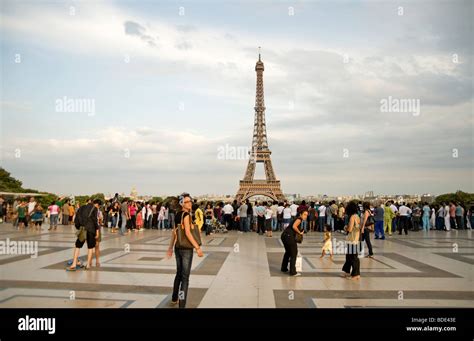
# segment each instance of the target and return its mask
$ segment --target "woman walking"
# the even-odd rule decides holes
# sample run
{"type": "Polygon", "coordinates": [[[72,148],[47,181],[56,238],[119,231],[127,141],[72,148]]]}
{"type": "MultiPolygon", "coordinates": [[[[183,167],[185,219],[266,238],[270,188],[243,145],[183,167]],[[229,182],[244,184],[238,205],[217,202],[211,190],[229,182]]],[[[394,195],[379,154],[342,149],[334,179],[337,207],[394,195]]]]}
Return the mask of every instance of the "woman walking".
{"type": "Polygon", "coordinates": [[[196,249],[198,257],[203,257],[203,253],[198,242],[193,236],[191,232],[192,224],[191,214],[192,204],[192,199],[189,194],[183,194],[179,196],[179,203],[181,207],[181,211],[177,213],[176,218],[177,227],[173,230],[167,254],[168,258],[172,257],[174,247],[177,266],[176,277],[175,275],[172,297],[172,304],[177,304],[179,301],[179,308],[185,308],[186,304],[193,254],[194,249],[196,249]],[[181,232],[176,230],[184,228],[185,237],[188,245],[180,245],[177,234],[181,232]]]}
{"type": "Polygon", "coordinates": [[[282,233],[281,239],[285,248],[285,253],[283,257],[281,268],[281,272],[288,272],[288,263],[290,263],[290,276],[300,276],[301,274],[296,272],[296,259],[298,252],[296,237],[302,238],[304,231],[301,226],[302,221],[306,221],[308,216],[308,210],[303,210],[305,211],[301,211],[299,217],[294,220],[292,224],[288,225],[282,233]]]}
{"type": "Polygon", "coordinates": [[[348,224],[345,229],[347,233],[346,241],[347,245],[346,256],[346,260],[342,268],[343,274],[342,276],[348,279],[352,279],[356,280],[360,279],[360,262],[358,256],[358,252],[360,229],[360,219],[357,214],[358,208],[355,202],[352,201],[348,203],[346,208],[346,212],[349,219],[348,224]]]}
{"type": "Polygon", "coordinates": [[[361,238],[361,242],[365,241],[369,250],[368,258],[374,258],[373,255],[372,245],[370,239],[370,232],[373,231],[374,227],[374,218],[370,209],[370,205],[368,202],[364,202],[363,205],[363,209],[364,211],[362,219],[361,238]]]}

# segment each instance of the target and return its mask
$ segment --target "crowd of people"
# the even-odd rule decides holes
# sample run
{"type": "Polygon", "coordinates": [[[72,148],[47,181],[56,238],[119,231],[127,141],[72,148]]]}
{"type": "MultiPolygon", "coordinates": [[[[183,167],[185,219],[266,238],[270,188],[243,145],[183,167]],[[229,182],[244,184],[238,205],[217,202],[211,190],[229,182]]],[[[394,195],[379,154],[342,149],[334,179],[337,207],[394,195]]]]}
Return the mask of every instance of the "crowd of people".
{"type": "Polygon", "coordinates": [[[285,251],[280,270],[292,276],[301,276],[296,270],[298,251],[297,244],[302,242],[305,233],[323,232],[322,258],[327,254],[333,259],[332,232],[345,234],[345,262],[342,269],[344,278],[360,279],[360,246],[365,243],[368,249],[367,258],[374,258],[371,240],[371,232],[375,239],[383,240],[395,233],[408,235],[408,231],[471,229],[474,224],[474,205],[467,209],[458,201],[431,205],[427,203],[409,203],[389,201],[375,203],[351,201],[347,203],[325,202],[290,202],[262,201],[251,203],[248,199],[244,202],[197,202],[188,194],[180,195],[177,203],[136,201],[128,198],[120,199],[117,194],[103,204],[101,200],[89,200],[82,205],[71,202],[67,197],[52,201],[47,207],[43,207],[34,197],[17,199],[9,202],[0,197],[0,222],[11,222],[19,231],[28,228],[41,232],[43,221],[49,221],[49,230],[56,230],[58,225],[75,225],[77,238],[74,246],[73,257],[66,270],[75,271],[79,268],[90,269],[95,254],[96,268],[100,266],[100,247],[102,227],[107,227],[111,233],[119,233],[123,235],[148,229],[173,230],[167,255],[171,257],[174,251],[177,264],[177,270],[171,302],[185,308],[194,248],[202,258],[200,233],[213,234],[215,226],[223,226],[226,231],[235,230],[241,233],[255,232],[272,238],[273,232],[282,231],[281,238],[285,251]],[[86,242],[88,247],[87,264],[82,264],[79,258],[80,250],[86,242]],[[198,230],[197,235],[192,233],[194,228],[198,230]]]}
{"type": "MultiPolygon", "coordinates": [[[[308,211],[308,219],[301,224],[305,232],[325,232],[325,226],[329,224],[331,232],[342,231],[348,223],[348,216],[346,212],[347,203],[325,202],[312,202],[308,203],[304,200],[299,203],[289,202],[263,201],[252,203],[248,200],[244,202],[198,202],[193,199],[192,212],[197,214],[198,223],[206,234],[211,234],[215,222],[225,225],[226,229],[246,232],[255,231],[261,235],[272,236],[272,232],[281,231],[304,210],[308,211]]],[[[375,219],[375,238],[385,239],[386,234],[398,233],[423,230],[445,230],[470,228],[474,223],[473,213],[474,207],[467,209],[460,203],[451,202],[432,205],[425,203],[398,203],[389,201],[368,206],[375,219]]],[[[99,208],[99,213],[105,227],[111,228],[111,232],[125,234],[146,229],[171,229],[175,227],[176,208],[168,202],[150,202],[133,200],[126,198],[120,200],[117,195],[99,208]]],[[[8,221],[21,230],[27,227],[39,230],[45,221],[49,221],[49,229],[55,230],[58,225],[72,225],[77,211],[81,206],[79,202],[73,203],[68,198],[61,198],[44,207],[33,197],[8,201],[0,198],[0,222],[8,221]]],[[[363,203],[359,201],[358,206],[359,212],[364,212],[363,203]]]]}
{"type": "MultiPolygon", "coordinates": [[[[337,203],[333,201],[320,203],[315,201],[308,204],[304,200],[299,203],[285,201],[281,202],[272,201],[266,202],[257,202],[253,204],[248,200],[240,204],[236,201],[218,204],[205,203],[206,220],[215,218],[225,225],[228,230],[237,230],[241,232],[255,231],[262,235],[271,236],[272,231],[283,231],[291,220],[295,220],[299,213],[303,211],[308,211],[307,220],[302,222],[302,227],[305,232],[325,232],[325,226],[329,225],[331,231],[342,231],[349,221],[349,217],[346,211],[347,203],[337,203]]],[[[389,236],[396,232],[408,234],[408,230],[416,231],[423,230],[445,230],[470,228],[474,223],[474,205],[467,209],[460,203],[451,202],[438,205],[430,205],[426,202],[420,203],[411,203],[388,201],[384,203],[371,204],[360,202],[356,203],[359,213],[369,210],[374,217],[376,239],[385,239],[386,232],[389,236]]]]}

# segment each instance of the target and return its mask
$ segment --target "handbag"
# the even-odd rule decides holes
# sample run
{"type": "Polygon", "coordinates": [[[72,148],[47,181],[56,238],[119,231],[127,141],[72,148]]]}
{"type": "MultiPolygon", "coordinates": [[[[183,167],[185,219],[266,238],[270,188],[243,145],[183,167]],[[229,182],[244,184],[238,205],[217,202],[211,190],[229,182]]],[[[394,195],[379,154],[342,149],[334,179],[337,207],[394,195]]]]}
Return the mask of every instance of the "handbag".
{"type": "Polygon", "coordinates": [[[369,212],[369,216],[368,216],[365,224],[365,228],[369,228],[368,229],[373,231],[373,227],[375,223],[374,216],[370,213],[369,212]]]}
{"type": "MultiPolygon", "coordinates": [[[[184,215],[184,211],[181,216],[181,220],[179,225],[178,223],[175,229],[176,231],[177,240],[176,238],[176,247],[178,248],[189,249],[193,249],[194,247],[189,240],[186,235],[183,220],[184,215]]],[[[200,232],[196,225],[191,222],[190,231],[193,237],[199,246],[201,246],[202,245],[200,232]]]]}
{"type": "Polygon", "coordinates": [[[360,225],[355,225],[355,223],[351,231],[352,232],[348,232],[346,239],[348,242],[353,244],[359,242],[360,238],[360,225]]]}
{"type": "Polygon", "coordinates": [[[298,233],[296,233],[295,236],[296,243],[302,243],[303,239],[303,235],[298,233]]]}
{"type": "MultiPolygon", "coordinates": [[[[303,234],[297,233],[295,233],[295,239],[296,243],[302,243],[303,239],[303,234]]],[[[293,225],[296,220],[294,221],[292,221],[290,225],[291,227],[291,229],[293,225]]],[[[298,217],[297,219],[299,219],[298,217]]]]}
{"type": "MultiPolygon", "coordinates": [[[[76,235],[78,239],[80,242],[84,242],[86,240],[87,236],[87,231],[85,227],[81,225],[79,229],[76,231],[76,235]]],[[[94,209],[94,207],[93,206],[91,210],[89,213],[88,217],[90,217],[92,212],[94,209]]]]}
{"type": "Polygon", "coordinates": [[[76,232],[77,239],[81,242],[84,242],[86,240],[87,232],[85,228],[86,227],[81,226],[76,232]]]}

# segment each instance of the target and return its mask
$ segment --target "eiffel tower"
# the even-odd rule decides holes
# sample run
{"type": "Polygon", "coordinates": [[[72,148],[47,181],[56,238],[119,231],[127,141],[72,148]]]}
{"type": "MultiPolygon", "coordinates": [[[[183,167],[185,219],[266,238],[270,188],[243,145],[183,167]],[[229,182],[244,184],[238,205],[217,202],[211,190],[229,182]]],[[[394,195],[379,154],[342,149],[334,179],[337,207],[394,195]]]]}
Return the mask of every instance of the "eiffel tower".
{"type": "Polygon", "coordinates": [[[280,186],[280,181],[276,179],[270,156],[271,152],[268,146],[265,118],[265,107],[264,100],[263,77],[264,65],[261,60],[261,56],[259,52],[259,58],[256,64],[255,70],[257,74],[255,110],[254,127],[252,145],[249,160],[245,174],[244,179],[240,181],[240,186],[235,199],[239,201],[244,201],[250,197],[260,195],[268,197],[276,201],[285,199],[280,186]],[[255,170],[256,163],[264,163],[266,180],[254,180],[255,170]]]}

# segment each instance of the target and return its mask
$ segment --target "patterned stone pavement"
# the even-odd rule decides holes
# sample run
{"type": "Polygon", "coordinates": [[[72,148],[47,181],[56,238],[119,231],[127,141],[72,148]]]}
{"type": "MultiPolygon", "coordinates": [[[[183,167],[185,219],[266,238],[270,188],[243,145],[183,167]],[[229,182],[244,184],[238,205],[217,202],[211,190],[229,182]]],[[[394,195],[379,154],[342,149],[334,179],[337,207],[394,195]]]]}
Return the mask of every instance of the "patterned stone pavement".
{"type": "MultiPolygon", "coordinates": [[[[216,234],[203,238],[204,258],[194,256],[188,298],[188,307],[223,308],[330,307],[474,307],[473,273],[474,257],[474,241],[469,231],[446,231],[412,232],[407,236],[395,235],[384,241],[373,240],[375,259],[361,258],[361,278],[358,282],[340,278],[344,255],[335,255],[333,262],[327,257],[321,259],[322,233],[308,233],[299,249],[303,259],[302,277],[291,278],[279,271],[284,249],[277,233],[271,239],[254,233],[243,234],[233,231],[226,234],[216,234]]],[[[104,230],[101,245],[101,267],[87,271],[65,272],[66,263],[72,256],[72,247],[75,240],[74,227],[60,226],[57,231],[47,231],[46,227],[41,231],[18,231],[9,224],[0,224],[0,241],[38,242],[37,258],[26,254],[0,254],[0,308],[35,308],[48,307],[168,308],[175,270],[175,260],[165,258],[170,232],[149,230],[122,237],[104,230]]],[[[343,241],[344,236],[337,233],[332,237],[343,241]]],[[[80,255],[86,255],[86,246],[80,255]]]]}

